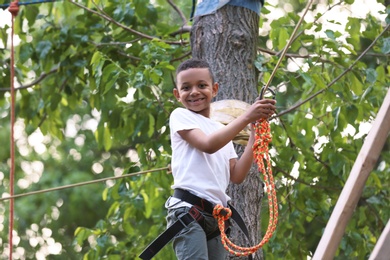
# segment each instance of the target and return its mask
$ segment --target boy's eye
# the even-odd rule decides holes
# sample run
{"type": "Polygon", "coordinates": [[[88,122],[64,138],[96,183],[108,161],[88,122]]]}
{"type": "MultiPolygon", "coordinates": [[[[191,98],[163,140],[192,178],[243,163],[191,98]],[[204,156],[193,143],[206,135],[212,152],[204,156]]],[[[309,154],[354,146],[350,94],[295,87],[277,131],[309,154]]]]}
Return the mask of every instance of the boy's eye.
{"type": "Polygon", "coordinates": [[[189,90],[189,86],[182,86],[181,89],[187,91],[185,90],[189,90]]]}
{"type": "Polygon", "coordinates": [[[204,88],[208,85],[204,84],[199,84],[200,89],[201,88],[204,88]]]}

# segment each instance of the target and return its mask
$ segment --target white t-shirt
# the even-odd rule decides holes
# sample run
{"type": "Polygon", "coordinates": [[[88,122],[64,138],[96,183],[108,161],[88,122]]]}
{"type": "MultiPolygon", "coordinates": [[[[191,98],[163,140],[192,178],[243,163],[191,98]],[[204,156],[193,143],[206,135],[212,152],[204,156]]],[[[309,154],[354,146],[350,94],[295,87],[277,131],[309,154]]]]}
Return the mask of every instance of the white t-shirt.
{"type": "Polygon", "coordinates": [[[173,189],[178,188],[187,190],[196,195],[213,203],[225,206],[230,199],[226,194],[226,190],[230,180],[230,171],[229,160],[238,157],[231,141],[217,152],[210,154],[203,152],[193,147],[189,143],[182,139],[178,132],[182,130],[188,130],[197,128],[202,130],[207,136],[224,126],[220,123],[186,109],[182,108],[177,108],[172,113],[170,117],[170,130],[172,149],[173,152],[171,166],[174,179],[173,189]]]}

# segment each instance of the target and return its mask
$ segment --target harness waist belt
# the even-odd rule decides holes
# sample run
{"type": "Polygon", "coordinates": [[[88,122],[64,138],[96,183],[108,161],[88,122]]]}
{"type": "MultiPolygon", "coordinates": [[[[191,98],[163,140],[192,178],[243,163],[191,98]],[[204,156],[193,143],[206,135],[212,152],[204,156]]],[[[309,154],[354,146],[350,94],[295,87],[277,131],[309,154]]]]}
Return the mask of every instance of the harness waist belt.
{"type": "Polygon", "coordinates": [[[173,197],[177,198],[181,200],[191,204],[200,210],[208,213],[211,214],[213,213],[214,205],[210,202],[195,195],[185,190],[181,189],[175,189],[174,192],[173,197]]]}

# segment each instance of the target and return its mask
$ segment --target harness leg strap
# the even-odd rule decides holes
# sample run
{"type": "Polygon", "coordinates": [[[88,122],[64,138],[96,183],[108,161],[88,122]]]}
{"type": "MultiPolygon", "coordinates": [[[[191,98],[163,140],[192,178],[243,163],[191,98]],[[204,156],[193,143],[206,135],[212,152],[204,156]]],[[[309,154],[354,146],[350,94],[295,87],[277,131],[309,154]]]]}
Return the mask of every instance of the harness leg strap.
{"type": "Polygon", "coordinates": [[[200,221],[203,217],[202,215],[196,208],[192,207],[189,212],[179,217],[177,221],[169,227],[162,233],[150,244],[149,244],[139,256],[141,259],[148,260],[155,256],[164,246],[168,243],[183,229],[191,223],[195,221],[200,221]]]}

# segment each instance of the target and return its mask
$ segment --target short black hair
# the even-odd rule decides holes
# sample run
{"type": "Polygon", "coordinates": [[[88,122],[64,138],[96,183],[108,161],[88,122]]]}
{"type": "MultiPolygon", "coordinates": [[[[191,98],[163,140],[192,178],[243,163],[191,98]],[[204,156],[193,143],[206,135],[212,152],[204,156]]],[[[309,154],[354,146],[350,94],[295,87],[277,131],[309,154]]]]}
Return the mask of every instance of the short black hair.
{"type": "Polygon", "coordinates": [[[214,76],[211,70],[210,66],[208,62],[204,60],[195,58],[191,58],[181,63],[178,67],[176,71],[176,76],[181,72],[187,70],[187,69],[200,68],[207,68],[209,71],[212,81],[213,84],[214,82],[214,76]]]}

